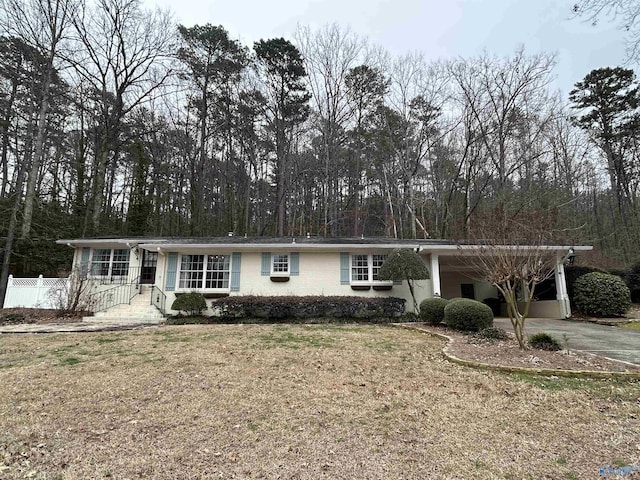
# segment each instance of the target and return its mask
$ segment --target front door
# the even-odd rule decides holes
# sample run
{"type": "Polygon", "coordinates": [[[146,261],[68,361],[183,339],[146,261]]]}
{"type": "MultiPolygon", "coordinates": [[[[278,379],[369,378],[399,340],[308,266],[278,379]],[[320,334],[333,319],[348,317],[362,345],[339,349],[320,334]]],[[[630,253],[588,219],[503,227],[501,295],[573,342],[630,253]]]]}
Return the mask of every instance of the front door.
{"type": "Polygon", "coordinates": [[[143,249],[143,258],[140,279],[140,284],[154,284],[155,280],[158,252],[150,252],[143,249]]]}

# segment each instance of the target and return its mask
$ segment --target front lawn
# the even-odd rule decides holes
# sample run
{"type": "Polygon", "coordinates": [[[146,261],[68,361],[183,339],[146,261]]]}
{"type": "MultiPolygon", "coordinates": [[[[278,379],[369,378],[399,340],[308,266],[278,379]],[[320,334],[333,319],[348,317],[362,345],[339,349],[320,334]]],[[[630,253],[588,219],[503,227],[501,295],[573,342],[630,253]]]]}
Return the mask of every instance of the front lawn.
{"type": "Polygon", "coordinates": [[[640,321],[632,321],[634,322],[629,322],[622,325],[620,326],[623,328],[636,331],[640,331],[640,321]]]}
{"type": "Polygon", "coordinates": [[[601,466],[640,465],[639,384],[582,380],[545,379],[480,372],[445,362],[441,356],[442,341],[409,330],[372,326],[208,326],[167,327],[115,333],[0,336],[0,478],[68,479],[175,478],[362,478],[381,479],[598,478],[601,466]]]}

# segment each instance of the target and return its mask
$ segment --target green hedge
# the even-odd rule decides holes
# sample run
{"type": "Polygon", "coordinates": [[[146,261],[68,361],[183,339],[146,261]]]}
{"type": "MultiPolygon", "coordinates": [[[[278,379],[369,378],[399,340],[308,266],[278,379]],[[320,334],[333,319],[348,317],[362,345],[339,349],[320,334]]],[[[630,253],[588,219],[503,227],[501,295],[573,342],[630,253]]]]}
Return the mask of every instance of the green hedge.
{"type": "Polygon", "coordinates": [[[316,318],[370,320],[383,317],[389,318],[401,316],[405,308],[405,299],[393,297],[372,297],[320,296],[277,296],[273,297],[257,296],[231,296],[211,302],[214,314],[225,320],[230,320],[246,318],[257,318],[272,321],[288,321],[292,319],[311,319],[316,318]]]}
{"type": "Polygon", "coordinates": [[[202,311],[207,309],[206,301],[202,293],[196,292],[192,292],[178,295],[171,306],[171,309],[185,312],[189,315],[195,316],[201,314],[202,311]]]}
{"type": "Polygon", "coordinates": [[[574,299],[576,308],[585,314],[603,317],[614,317],[624,315],[631,305],[630,291],[626,284],[620,277],[606,273],[593,272],[584,275],[577,279],[574,285],[574,299]]]}
{"type": "Polygon", "coordinates": [[[422,321],[435,325],[442,323],[444,319],[444,309],[449,302],[445,299],[438,297],[422,300],[420,307],[420,311],[419,315],[422,321]]]}
{"type": "Polygon", "coordinates": [[[493,313],[490,307],[480,302],[469,299],[460,299],[449,303],[444,309],[444,323],[448,326],[457,330],[472,331],[478,331],[493,326],[493,313]]]}
{"type": "Polygon", "coordinates": [[[572,265],[568,265],[564,267],[566,287],[567,287],[567,292],[572,306],[575,306],[575,300],[574,285],[578,278],[584,275],[595,272],[606,273],[602,270],[597,268],[588,266],[572,265]]]}

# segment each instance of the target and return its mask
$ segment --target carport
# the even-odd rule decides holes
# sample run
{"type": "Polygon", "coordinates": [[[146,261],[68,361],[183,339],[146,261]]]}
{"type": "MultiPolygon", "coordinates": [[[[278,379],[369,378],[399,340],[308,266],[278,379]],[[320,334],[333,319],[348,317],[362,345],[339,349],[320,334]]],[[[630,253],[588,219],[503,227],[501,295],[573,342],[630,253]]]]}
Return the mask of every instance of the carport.
{"type": "MultiPolygon", "coordinates": [[[[478,271],[465,257],[472,255],[477,246],[467,245],[442,245],[437,247],[422,247],[421,252],[430,270],[432,277],[431,281],[432,295],[444,298],[464,297],[482,301],[488,298],[498,298],[497,288],[480,279],[482,276],[478,271]]],[[[564,272],[564,264],[574,255],[577,250],[592,250],[590,246],[571,247],[567,246],[544,246],[557,252],[555,273],[552,279],[539,287],[540,297],[536,296],[531,304],[529,313],[531,317],[546,318],[569,318],[571,313],[564,272]]],[[[503,314],[507,314],[503,304],[503,314]]]]}

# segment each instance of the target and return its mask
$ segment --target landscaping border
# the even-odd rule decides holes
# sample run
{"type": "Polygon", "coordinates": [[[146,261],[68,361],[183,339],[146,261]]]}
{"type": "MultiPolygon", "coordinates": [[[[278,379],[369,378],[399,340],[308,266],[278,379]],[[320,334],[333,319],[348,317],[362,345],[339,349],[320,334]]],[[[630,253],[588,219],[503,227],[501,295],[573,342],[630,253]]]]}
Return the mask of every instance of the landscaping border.
{"type": "Polygon", "coordinates": [[[585,370],[574,370],[522,367],[489,364],[458,358],[447,351],[453,340],[450,336],[430,331],[415,325],[394,323],[393,326],[415,331],[447,341],[447,345],[443,348],[442,353],[445,359],[453,363],[481,370],[486,370],[507,373],[523,373],[541,376],[554,376],[574,378],[607,379],[614,378],[622,380],[640,380],[640,373],[630,372],[617,372],[585,370]]]}

